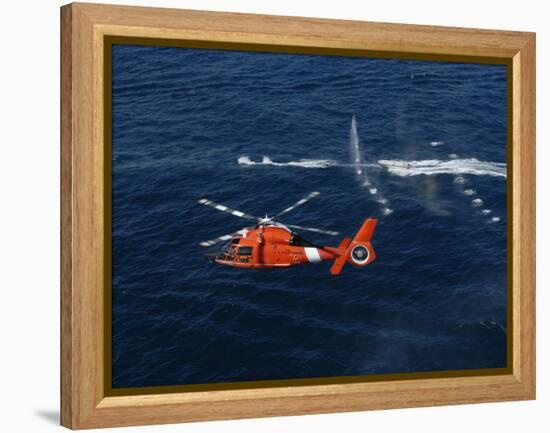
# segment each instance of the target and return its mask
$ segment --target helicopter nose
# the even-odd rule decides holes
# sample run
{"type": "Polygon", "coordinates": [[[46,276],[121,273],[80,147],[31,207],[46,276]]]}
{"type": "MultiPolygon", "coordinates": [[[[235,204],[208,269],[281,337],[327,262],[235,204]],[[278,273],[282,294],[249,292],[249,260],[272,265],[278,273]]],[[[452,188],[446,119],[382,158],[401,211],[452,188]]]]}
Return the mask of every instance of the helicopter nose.
{"type": "Polygon", "coordinates": [[[217,255],[216,253],[205,253],[204,256],[206,258],[210,261],[213,262],[217,255]]]}

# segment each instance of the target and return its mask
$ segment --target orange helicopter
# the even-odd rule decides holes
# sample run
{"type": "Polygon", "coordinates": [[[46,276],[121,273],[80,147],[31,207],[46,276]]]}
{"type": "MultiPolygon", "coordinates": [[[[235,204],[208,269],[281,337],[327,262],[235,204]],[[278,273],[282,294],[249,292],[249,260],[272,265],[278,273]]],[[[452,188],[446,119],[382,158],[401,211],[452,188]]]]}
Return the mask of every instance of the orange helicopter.
{"type": "Polygon", "coordinates": [[[203,197],[197,202],[244,219],[256,221],[254,226],[245,228],[233,233],[199,243],[204,247],[210,247],[225,241],[231,241],[224,252],[205,254],[212,262],[222,265],[248,269],[285,268],[299,264],[316,263],[326,260],[335,261],[329,270],[332,275],[340,274],[346,262],[361,267],[365,266],[373,262],[376,257],[371,241],[378,220],[374,218],[367,218],[353,239],[348,237],[343,239],[337,247],[323,246],[318,246],[304,239],[292,229],[336,236],[339,232],[279,223],[275,220],[321,194],[317,192],[313,192],[272,217],[259,218],[214,202],[203,197]]]}

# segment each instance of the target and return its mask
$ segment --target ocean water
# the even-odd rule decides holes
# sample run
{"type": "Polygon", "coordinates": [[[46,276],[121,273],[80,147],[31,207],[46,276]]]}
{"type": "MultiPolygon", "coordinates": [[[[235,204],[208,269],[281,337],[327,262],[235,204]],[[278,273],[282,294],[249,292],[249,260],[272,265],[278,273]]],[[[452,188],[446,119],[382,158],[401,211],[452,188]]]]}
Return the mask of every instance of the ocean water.
{"type": "Polygon", "coordinates": [[[506,367],[506,67],[490,65],[117,45],[113,47],[112,307],[113,387],[133,387],[472,369],[506,367]],[[329,275],[330,263],[292,267],[284,270],[239,270],[208,263],[199,242],[239,230],[248,222],[197,203],[202,196],[254,215],[274,214],[314,190],[321,195],[285,216],[281,222],[338,231],[340,236],[301,233],[316,244],[337,246],[343,236],[353,236],[367,216],[380,219],[373,240],[378,260],[363,269],[347,264],[339,277],[329,275]]]}

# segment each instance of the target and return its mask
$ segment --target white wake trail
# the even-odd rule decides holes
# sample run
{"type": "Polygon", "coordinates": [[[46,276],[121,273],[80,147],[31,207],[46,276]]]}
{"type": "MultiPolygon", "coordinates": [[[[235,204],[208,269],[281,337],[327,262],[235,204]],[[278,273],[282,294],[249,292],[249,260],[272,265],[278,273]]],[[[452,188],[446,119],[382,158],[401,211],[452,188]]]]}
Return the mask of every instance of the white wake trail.
{"type": "Polygon", "coordinates": [[[383,167],[387,169],[389,173],[402,177],[422,175],[452,174],[459,175],[467,174],[472,175],[483,176],[483,175],[506,178],[507,175],[506,164],[494,162],[480,161],[474,158],[467,159],[436,160],[405,161],[407,160],[379,160],[378,163],[383,167]]]}
{"type": "Polygon", "coordinates": [[[296,161],[282,162],[276,162],[272,160],[267,156],[263,156],[262,161],[260,162],[255,162],[251,160],[248,156],[240,156],[238,159],[238,163],[241,165],[267,165],[285,167],[291,167],[314,168],[320,169],[332,167],[341,165],[339,163],[333,160],[325,159],[301,159],[296,161]]]}
{"type": "MultiPolygon", "coordinates": [[[[258,162],[251,160],[249,156],[241,156],[237,158],[239,165],[251,166],[262,165],[282,167],[296,167],[316,169],[323,169],[333,167],[351,167],[357,176],[363,179],[364,183],[369,184],[366,174],[366,167],[384,168],[391,174],[403,177],[423,175],[452,174],[458,175],[456,182],[460,184],[463,179],[460,175],[494,176],[506,178],[507,174],[506,163],[481,161],[474,158],[462,159],[440,160],[379,160],[377,164],[360,162],[348,164],[329,159],[300,159],[295,161],[279,162],[273,161],[269,156],[263,156],[262,160],[258,162]]],[[[355,156],[352,157],[355,162],[355,156]]]]}

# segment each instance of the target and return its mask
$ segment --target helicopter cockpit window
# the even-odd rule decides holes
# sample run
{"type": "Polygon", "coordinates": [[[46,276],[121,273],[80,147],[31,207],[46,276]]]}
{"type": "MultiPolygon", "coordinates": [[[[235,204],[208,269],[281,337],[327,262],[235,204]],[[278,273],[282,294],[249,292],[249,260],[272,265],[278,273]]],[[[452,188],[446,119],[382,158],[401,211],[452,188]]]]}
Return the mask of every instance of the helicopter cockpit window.
{"type": "Polygon", "coordinates": [[[252,254],[252,247],[242,246],[238,248],[238,255],[243,256],[251,256],[252,254]]]}
{"type": "Polygon", "coordinates": [[[234,257],[236,250],[236,246],[232,244],[231,244],[228,249],[226,253],[226,255],[229,259],[230,258],[234,257]]]}
{"type": "Polygon", "coordinates": [[[236,260],[239,262],[247,263],[251,261],[252,257],[252,253],[253,247],[245,246],[240,246],[237,251],[236,256],[236,260]]]}
{"type": "Polygon", "coordinates": [[[296,234],[293,234],[289,241],[290,245],[306,247],[315,247],[313,244],[296,234]]]}

